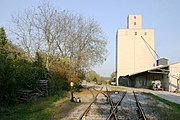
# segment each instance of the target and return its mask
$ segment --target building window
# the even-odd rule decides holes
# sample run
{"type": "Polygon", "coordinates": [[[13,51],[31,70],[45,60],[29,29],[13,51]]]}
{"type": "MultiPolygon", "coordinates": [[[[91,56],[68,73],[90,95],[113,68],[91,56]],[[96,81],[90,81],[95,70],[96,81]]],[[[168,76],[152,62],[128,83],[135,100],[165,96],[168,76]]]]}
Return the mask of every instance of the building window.
{"type": "Polygon", "coordinates": [[[134,25],[136,25],[136,22],[134,22],[134,25]]]}
{"type": "Polygon", "coordinates": [[[135,32],[135,35],[137,35],[137,32],[135,32]]]}
{"type": "Polygon", "coordinates": [[[136,19],[136,16],[134,16],[134,19],[136,19]]]}
{"type": "Polygon", "coordinates": [[[147,32],[144,32],[144,35],[147,35],[147,32]]]}

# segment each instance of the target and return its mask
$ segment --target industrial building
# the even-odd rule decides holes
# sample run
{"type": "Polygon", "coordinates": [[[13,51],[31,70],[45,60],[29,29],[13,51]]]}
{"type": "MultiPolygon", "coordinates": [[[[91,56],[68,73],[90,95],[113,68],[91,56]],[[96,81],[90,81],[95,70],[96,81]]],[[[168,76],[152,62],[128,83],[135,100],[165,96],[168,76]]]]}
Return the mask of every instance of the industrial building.
{"type": "Polygon", "coordinates": [[[116,38],[117,42],[116,47],[117,52],[116,58],[117,56],[116,63],[117,78],[124,76],[125,76],[128,74],[137,72],[148,68],[152,68],[154,65],[154,52],[147,46],[151,46],[152,49],[154,49],[154,30],[152,29],[143,29],[142,26],[142,15],[129,15],[127,21],[127,28],[125,29],[118,29],[116,38]],[[142,37],[147,40],[145,42],[142,38],[142,37]]]}
{"type": "Polygon", "coordinates": [[[159,81],[161,85],[162,85],[160,90],[171,91],[171,92],[175,92],[179,91],[180,83],[179,79],[180,77],[180,62],[176,63],[167,65],[161,65],[148,69],[131,74],[129,74],[124,78],[129,78],[129,86],[138,87],[148,88],[152,89],[154,83],[158,81],[159,81]]]}
{"type": "Polygon", "coordinates": [[[125,29],[119,29],[117,30],[116,39],[116,69],[117,77],[116,81],[117,85],[122,85],[122,84],[130,86],[139,87],[152,88],[152,87],[155,83],[159,81],[161,85],[161,89],[164,90],[171,91],[175,91],[179,89],[180,66],[180,63],[177,63],[168,65],[168,59],[162,58],[160,58],[155,51],[154,44],[154,30],[152,29],[143,28],[142,25],[142,15],[136,15],[138,14],[134,15],[129,15],[127,21],[127,28],[125,29]],[[155,58],[156,54],[158,58],[155,65],[155,58]]]}

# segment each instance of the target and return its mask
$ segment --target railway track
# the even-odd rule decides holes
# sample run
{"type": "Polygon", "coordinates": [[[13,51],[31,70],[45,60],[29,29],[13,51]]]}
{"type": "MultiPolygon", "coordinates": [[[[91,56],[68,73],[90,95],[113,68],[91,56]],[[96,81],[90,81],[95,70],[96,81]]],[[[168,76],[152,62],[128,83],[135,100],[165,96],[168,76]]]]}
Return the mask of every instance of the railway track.
{"type": "Polygon", "coordinates": [[[119,98],[118,102],[114,104],[113,100],[111,98],[109,94],[108,100],[109,98],[109,102],[111,106],[111,112],[107,119],[108,120],[112,119],[112,118],[116,120],[118,120],[118,119],[117,115],[118,117],[117,112],[118,107],[121,103],[126,94],[126,92],[123,92],[122,96],[119,98]]]}
{"type": "Polygon", "coordinates": [[[137,98],[137,96],[135,92],[133,90],[134,98],[135,96],[136,105],[138,109],[137,112],[139,116],[140,119],[145,120],[147,119],[143,110],[140,103],[139,102],[137,98]]]}
{"type": "Polygon", "coordinates": [[[147,118],[144,112],[144,111],[141,106],[140,102],[138,98],[139,94],[138,96],[137,93],[134,91],[128,91],[128,92],[124,98],[122,103],[121,104],[120,108],[119,106],[118,114],[119,112],[118,117],[118,119],[121,120],[127,119],[136,120],[147,120],[147,118]]]}
{"type": "MultiPolygon", "coordinates": [[[[94,120],[98,119],[99,120],[125,120],[129,119],[134,120],[145,120],[147,119],[140,104],[139,100],[142,101],[142,99],[138,99],[138,96],[141,95],[133,91],[121,91],[117,92],[108,90],[109,89],[105,86],[99,87],[93,87],[88,90],[91,92],[89,95],[92,94],[92,100],[87,103],[82,103],[81,106],[76,109],[74,113],[73,111],[72,114],[65,118],[63,119],[68,120],[73,120],[71,119],[81,120],[88,120],[92,119],[94,120]]],[[[87,100],[89,98],[88,96],[87,100]]]]}
{"type": "MultiPolygon", "coordinates": [[[[85,116],[87,116],[87,114],[91,108],[92,104],[95,103],[96,100],[98,95],[99,95],[100,92],[99,91],[94,97],[93,101],[92,101],[81,115],[80,114],[79,120],[83,120],[81,119],[85,116]]],[[[103,89],[103,85],[100,90],[101,91],[103,89]]]]}
{"type": "MultiPolygon", "coordinates": [[[[98,91],[99,90],[95,90],[99,92],[95,95],[95,96],[93,100],[89,105],[80,116],[79,119],[80,120],[81,120],[88,115],[89,110],[90,112],[91,107],[96,101],[99,94],[101,94],[105,96],[109,104],[110,105],[105,105],[109,107],[107,108],[110,108],[110,112],[108,116],[107,115],[107,120],[114,119],[114,120],[118,120],[117,113],[118,107],[121,103],[123,99],[126,94],[126,92],[123,92],[123,93],[119,98],[118,102],[114,103],[113,99],[111,97],[110,93],[113,93],[107,90],[109,89],[106,87],[104,88],[106,89],[104,93],[104,91],[102,91],[103,87],[98,91]]],[[[101,109],[100,106],[99,108],[101,109]]]]}
{"type": "MultiPolygon", "coordinates": [[[[107,120],[112,120],[110,119],[117,120],[121,119],[121,117],[118,117],[122,115],[120,114],[118,114],[118,107],[122,107],[121,104],[121,103],[126,95],[127,92],[124,92],[120,95],[119,96],[118,102],[116,99],[116,104],[111,97],[110,93],[111,95],[113,92],[108,91],[108,90],[107,86],[105,91],[102,91],[103,87],[98,91],[99,90],[95,90],[99,92],[96,95],[94,99],[83,113],[79,118],[79,120],[83,120],[81,119],[85,116],[87,116],[87,115],[90,110],[93,103],[95,103],[99,94],[103,94],[106,97],[109,104],[110,112],[106,119],[107,120]]],[[[137,116],[133,118],[136,119],[147,120],[147,119],[143,110],[137,97],[136,92],[133,91],[133,95],[135,100],[136,107],[135,105],[136,109],[136,114],[133,115],[137,116]]],[[[100,106],[99,108],[101,109],[100,106]]]]}

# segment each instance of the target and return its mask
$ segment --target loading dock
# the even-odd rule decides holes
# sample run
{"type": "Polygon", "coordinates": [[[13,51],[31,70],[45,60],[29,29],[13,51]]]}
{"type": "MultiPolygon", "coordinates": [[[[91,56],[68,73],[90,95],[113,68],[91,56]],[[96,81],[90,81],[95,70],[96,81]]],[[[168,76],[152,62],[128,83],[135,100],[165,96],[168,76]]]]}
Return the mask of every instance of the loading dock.
{"type": "Polygon", "coordinates": [[[152,89],[155,82],[156,81],[160,81],[161,85],[162,86],[155,89],[158,90],[162,90],[174,92],[179,92],[180,84],[179,80],[180,76],[180,62],[179,62],[177,63],[176,63],[168,65],[162,65],[154,67],[150,69],[146,69],[146,70],[131,74],[125,76],[125,78],[128,78],[129,80],[129,86],[138,87],[147,88],[152,89]]]}

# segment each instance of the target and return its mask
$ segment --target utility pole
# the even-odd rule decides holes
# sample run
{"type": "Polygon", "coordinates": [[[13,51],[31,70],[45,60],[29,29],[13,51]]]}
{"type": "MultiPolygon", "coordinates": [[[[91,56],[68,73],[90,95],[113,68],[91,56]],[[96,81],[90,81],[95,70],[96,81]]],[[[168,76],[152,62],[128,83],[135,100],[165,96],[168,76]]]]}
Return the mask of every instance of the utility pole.
{"type": "Polygon", "coordinates": [[[69,101],[74,102],[73,89],[74,83],[72,82],[70,82],[71,92],[71,100],[69,101]]]}
{"type": "Polygon", "coordinates": [[[177,91],[179,94],[179,85],[180,75],[178,75],[177,84],[177,91]]]}

